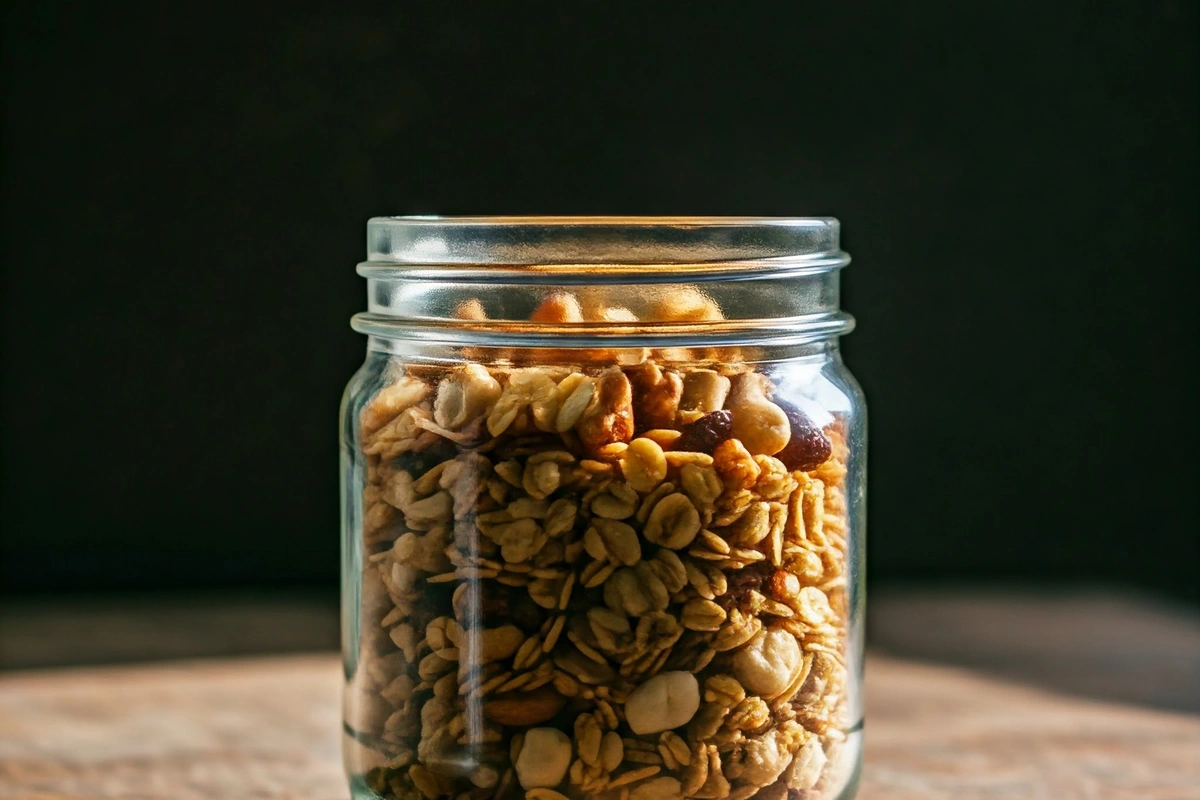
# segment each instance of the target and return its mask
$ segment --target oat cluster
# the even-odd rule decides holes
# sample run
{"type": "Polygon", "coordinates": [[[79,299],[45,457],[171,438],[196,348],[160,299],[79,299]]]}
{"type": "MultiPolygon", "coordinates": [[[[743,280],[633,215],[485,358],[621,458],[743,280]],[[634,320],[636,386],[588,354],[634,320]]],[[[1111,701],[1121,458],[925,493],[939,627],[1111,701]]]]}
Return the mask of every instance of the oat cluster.
{"type": "Polygon", "coordinates": [[[821,429],[776,393],[770,379],[746,366],[710,367],[650,361],[601,369],[465,365],[450,369],[409,367],[371,397],[359,417],[366,481],[360,500],[364,551],[358,667],[348,686],[346,723],[356,750],[347,757],[371,790],[384,798],[722,800],[822,798],[841,784],[838,752],[848,726],[846,449],[841,420],[821,429]]]}

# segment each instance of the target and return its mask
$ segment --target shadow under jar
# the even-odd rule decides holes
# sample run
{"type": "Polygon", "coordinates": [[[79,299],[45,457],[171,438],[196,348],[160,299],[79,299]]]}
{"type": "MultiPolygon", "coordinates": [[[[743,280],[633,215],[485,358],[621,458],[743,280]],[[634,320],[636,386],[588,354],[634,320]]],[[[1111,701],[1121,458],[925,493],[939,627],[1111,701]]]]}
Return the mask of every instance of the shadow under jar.
{"type": "Polygon", "coordinates": [[[344,755],[354,798],[484,798],[655,800],[823,800],[853,796],[861,761],[865,419],[862,395],[840,359],[838,340],[854,323],[838,309],[838,271],[847,263],[833,218],[375,218],[368,223],[368,312],[354,317],[353,328],[369,337],[367,361],[350,382],[342,406],[344,755]]]}

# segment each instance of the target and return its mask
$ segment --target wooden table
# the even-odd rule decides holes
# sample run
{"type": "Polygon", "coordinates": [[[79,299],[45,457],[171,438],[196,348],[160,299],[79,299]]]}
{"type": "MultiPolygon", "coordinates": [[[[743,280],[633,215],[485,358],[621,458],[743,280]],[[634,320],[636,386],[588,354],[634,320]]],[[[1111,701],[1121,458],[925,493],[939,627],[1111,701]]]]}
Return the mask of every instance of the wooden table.
{"type": "MultiPolygon", "coordinates": [[[[1184,800],[1200,796],[1200,625],[1192,615],[1125,599],[904,595],[881,598],[873,607],[877,644],[903,656],[874,653],[868,663],[867,764],[860,797],[866,800],[1184,800]],[[961,666],[920,661],[914,649],[961,666]],[[1149,680],[1157,683],[1153,690],[1126,685],[1149,680]],[[932,638],[948,651],[940,654],[922,637],[932,638]]],[[[0,798],[35,800],[98,798],[161,800],[346,800],[339,755],[339,662],[333,653],[313,654],[0,673],[0,798]]]]}

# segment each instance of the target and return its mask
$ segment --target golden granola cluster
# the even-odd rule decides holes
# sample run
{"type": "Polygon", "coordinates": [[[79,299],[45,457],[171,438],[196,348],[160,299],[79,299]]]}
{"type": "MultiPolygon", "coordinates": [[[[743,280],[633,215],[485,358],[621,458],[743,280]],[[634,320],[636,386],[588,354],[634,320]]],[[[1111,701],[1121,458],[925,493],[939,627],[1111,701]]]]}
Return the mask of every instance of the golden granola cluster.
{"type": "Polygon", "coordinates": [[[359,419],[366,478],[361,510],[364,551],[358,667],[347,688],[348,761],[370,790],[384,798],[681,800],[816,799],[839,787],[838,750],[848,728],[846,447],[840,420],[822,429],[775,394],[769,379],[749,369],[648,362],[604,369],[463,365],[452,369],[410,368],[371,397],[359,419]]]}

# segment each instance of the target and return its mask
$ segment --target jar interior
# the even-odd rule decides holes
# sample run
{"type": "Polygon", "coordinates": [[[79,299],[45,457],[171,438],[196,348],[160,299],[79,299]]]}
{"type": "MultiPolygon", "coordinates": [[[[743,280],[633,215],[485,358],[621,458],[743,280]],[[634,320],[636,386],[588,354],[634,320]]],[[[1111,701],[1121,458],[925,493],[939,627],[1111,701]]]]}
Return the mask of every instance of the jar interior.
{"type": "Polygon", "coordinates": [[[836,224],[818,220],[795,225],[739,220],[713,233],[680,220],[553,222],[538,236],[525,218],[450,223],[384,221],[372,230],[372,258],[359,268],[369,279],[372,306],[354,324],[372,337],[367,363],[351,383],[343,407],[345,756],[355,798],[596,800],[829,800],[853,794],[861,757],[863,427],[860,392],[842,366],[833,337],[849,328],[836,303],[836,224]],[[803,296],[776,296],[789,285],[803,296]]]}

